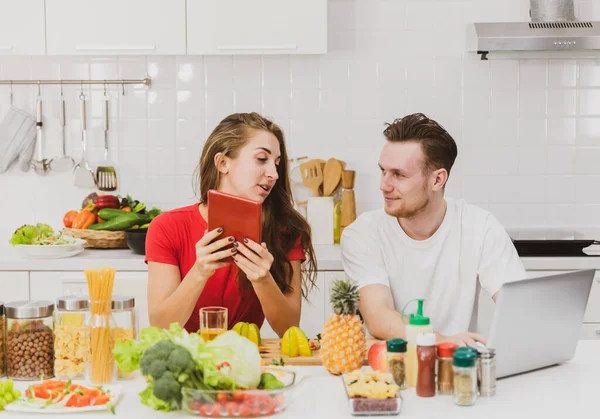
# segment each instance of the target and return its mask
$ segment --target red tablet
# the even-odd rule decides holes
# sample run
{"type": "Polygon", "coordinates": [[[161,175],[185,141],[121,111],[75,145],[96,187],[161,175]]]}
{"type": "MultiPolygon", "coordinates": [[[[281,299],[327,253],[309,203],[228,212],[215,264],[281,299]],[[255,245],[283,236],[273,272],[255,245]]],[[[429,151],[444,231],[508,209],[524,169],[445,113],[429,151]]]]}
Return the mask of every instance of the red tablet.
{"type": "MultiPolygon", "coordinates": [[[[259,244],[262,238],[262,204],[256,201],[240,197],[214,190],[208,190],[208,232],[220,227],[224,229],[223,233],[219,235],[218,239],[230,236],[235,237],[236,241],[241,242],[244,238],[248,238],[259,244]]],[[[232,258],[226,258],[224,262],[232,262],[232,258]]],[[[234,245],[230,245],[225,248],[230,248],[234,245]]]]}

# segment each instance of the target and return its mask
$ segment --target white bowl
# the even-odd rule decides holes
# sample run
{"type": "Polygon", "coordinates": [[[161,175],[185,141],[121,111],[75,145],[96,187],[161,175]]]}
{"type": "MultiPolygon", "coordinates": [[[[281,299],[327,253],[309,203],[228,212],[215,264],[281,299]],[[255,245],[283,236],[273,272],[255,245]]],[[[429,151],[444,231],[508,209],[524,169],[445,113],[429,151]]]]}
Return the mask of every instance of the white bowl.
{"type": "Polygon", "coordinates": [[[87,242],[85,240],[74,238],[75,242],[71,244],[45,245],[18,245],[14,246],[15,250],[21,257],[28,258],[42,258],[46,259],[65,258],[80,254],[84,249],[83,245],[87,242]]]}

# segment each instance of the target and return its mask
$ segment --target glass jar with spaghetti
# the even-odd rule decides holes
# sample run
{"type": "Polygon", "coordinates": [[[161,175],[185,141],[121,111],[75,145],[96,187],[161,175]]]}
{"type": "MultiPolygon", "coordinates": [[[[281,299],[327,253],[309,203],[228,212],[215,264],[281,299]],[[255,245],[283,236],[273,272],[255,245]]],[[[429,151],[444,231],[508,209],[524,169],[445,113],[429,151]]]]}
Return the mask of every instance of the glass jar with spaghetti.
{"type": "Polygon", "coordinates": [[[54,368],[56,377],[60,379],[80,379],[85,377],[85,366],[86,354],[89,338],[88,329],[85,323],[89,310],[89,306],[87,297],[77,296],[64,296],[57,299],[56,308],[54,312],[54,330],[55,334],[54,347],[54,368]]]}
{"type": "Polygon", "coordinates": [[[7,349],[6,354],[6,366],[8,378],[22,380],[37,380],[50,378],[54,377],[54,343],[53,320],[54,303],[50,301],[14,301],[5,304],[7,349]]]}
{"type": "MultiPolygon", "coordinates": [[[[137,339],[138,329],[138,318],[135,305],[135,300],[133,296],[114,295],[112,298],[112,302],[111,306],[113,319],[115,320],[116,326],[113,330],[113,337],[115,342],[123,342],[137,339]]],[[[126,373],[120,369],[118,371],[118,376],[120,379],[133,378],[133,373],[126,373]]]]}
{"type": "Polygon", "coordinates": [[[103,385],[113,383],[117,380],[118,375],[117,366],[113,356],[114,341],[113,330],[117,327],[111,313],[112,293],[114,281],[115,270],[111,268],[105,268],[98,270],[85,270],[88,286],[90,312],[85,323],[89,330],[89,348],[87,352],[86,369],[86,381],[94,385],[103,385]]]}

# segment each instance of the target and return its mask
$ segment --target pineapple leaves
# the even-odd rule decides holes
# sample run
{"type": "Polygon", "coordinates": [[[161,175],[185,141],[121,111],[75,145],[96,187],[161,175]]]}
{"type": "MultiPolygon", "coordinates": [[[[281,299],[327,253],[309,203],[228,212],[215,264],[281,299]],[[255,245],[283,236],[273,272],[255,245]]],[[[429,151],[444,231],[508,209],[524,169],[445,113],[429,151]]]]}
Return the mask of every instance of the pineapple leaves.
{"type": "Polygon", "coordinates": [[[358,303],[359,299],[358,286],[355,281],[338,279],[334,281],[334,284],[331,292],[330,303],[332,304],[334,313],[338,315],[355,315],[358,311],[358,303]]]}

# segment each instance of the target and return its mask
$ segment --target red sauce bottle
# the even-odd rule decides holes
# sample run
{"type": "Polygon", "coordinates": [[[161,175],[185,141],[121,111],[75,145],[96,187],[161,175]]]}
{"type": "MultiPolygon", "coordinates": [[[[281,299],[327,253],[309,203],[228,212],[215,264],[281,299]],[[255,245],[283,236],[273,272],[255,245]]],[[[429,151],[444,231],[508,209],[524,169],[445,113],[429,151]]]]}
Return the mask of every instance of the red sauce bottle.
{"type": "Polygon", "coordinates": [[[432,333],[418,334],[416,339],[417,347],[417,351],[418,369],[416,391],[417,395],[421,397],[431,397],[435,396],[436,390],[435,375],[436,353],[436,347],[435,349],[436,339],[435,334],[432,333]]]}

